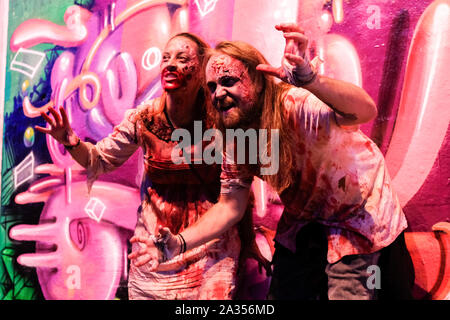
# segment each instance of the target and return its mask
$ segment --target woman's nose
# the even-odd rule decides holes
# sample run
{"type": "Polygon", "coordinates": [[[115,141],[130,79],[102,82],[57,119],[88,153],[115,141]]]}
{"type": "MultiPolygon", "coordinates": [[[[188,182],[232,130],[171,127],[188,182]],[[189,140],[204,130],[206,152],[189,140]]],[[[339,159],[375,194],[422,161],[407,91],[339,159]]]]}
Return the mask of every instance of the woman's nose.
{"type": "Polygon", "coordinates": [[[176,59],[172,57],[170,59],[166,60],[166,62],[162,65],[162,69],[167,69],[169,71],[176,71],[177,68],[176,63],[176,59]]]}

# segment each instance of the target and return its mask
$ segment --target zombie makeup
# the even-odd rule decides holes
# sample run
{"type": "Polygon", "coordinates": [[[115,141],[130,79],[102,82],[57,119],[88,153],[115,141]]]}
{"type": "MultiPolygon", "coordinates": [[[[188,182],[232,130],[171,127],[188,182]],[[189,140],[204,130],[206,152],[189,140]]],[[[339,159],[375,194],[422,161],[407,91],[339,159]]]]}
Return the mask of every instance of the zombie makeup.
{"type": "Polygon", "coordinates": [[[209,59],[206,69],[206,75],[207,85],[211,95],[212,103],[218,111],[225,126],[226,127],[235,127],[242,124],[252,118],[254,113],[257,102],[257,88],[250,78],[247,68],[242,62],[234,58],[224,54],[218,54],[209,59]]]}
{"type": "Polygon", "coordinates": [[[163,53],[162,60],[160,67],[161,71],[161,84],[163,89],[170,92],[181,88],[185,88],[189,89],[193,86],[198,84],[199,80],[199,60],[197,54],[197,45],[189,39],[182,37],[176,37],[169,41],[163,53]]]}

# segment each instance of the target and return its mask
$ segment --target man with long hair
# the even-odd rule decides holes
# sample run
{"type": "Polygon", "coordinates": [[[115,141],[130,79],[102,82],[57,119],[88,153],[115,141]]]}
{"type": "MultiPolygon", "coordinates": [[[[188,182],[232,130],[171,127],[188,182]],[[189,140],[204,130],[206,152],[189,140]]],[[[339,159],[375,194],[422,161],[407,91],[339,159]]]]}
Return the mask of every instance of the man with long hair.
{"type": "MultiPolygon", "coordinates": [[[[281,68],[271,67],[260,52],[247,43],[232,41],[221,41],[211,53],[206,65],[206,79],[215,113],[216,126],[223,130],[235,128],[265,130],[267,135],[277,131],[279,138],[279,151],[270,138],[260,152],[278,152],[279,165],[276,174],[261,175],[262,163],[255,165],[241,164],[229,155],[229,144],[236,149],[233,141],[225,141],[221,178],[221,195],[219,201],[195,224],[176,236],[161,229],[164,250],[171,256],[178,254],[180,244],[192,248],[217,237],[237,223],[243,217],[253,176],[259,176],[277,191],[284,206],[275,237],[276,247],[273,259],[273,274],[269,299],[376,299],[379,287],[378,281],[370,281],[370,270],[377,266],[381,268],[381,278],[388,274],[388,269],[382,268],[382,251],[404,249],[403,231],[407,226],[407,221],[391,184],[383,156],[376,144],[359,130],[359,124],[369,121],[376,116],[376,105],[364,90],[352,84],[318,75],[306,56],[307,40],[303,31],[296,24],[283,24],[277,26],[287,40],[281,68]]],[[[153,262],[156,266],[161,255],[151,244],[136,254],[141,255],[152,253],[153,262]]]]}

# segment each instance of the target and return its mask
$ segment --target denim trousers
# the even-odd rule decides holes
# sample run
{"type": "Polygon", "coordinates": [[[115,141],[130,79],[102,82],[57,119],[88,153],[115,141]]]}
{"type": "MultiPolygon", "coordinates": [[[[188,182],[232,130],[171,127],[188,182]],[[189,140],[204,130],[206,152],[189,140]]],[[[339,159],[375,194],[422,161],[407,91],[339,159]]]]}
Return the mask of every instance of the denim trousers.
{"type": "Polygon", "coordinates": [[[273,266],[273,272],[271,280],[271,284],[267,298],[273,300],[344,300],[411,299],[411,292],[414,281],[414,270],[402,234],[389,246],[379,251],[369,254],[351,255],[345,256],[335,263],[330,264],[327,260],[327,251],[328,245],[325,226],[315,223],[310,223],[300,230],[296,238],[297,249],[294,253],[275,242],[275,251],[272,262],[273,266]]]}

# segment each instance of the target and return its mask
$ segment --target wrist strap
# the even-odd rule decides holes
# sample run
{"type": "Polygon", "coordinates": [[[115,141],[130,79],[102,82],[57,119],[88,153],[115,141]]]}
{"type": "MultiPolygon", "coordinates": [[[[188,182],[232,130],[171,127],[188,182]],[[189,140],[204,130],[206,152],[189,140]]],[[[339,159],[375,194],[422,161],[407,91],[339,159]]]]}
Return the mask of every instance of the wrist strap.
{"type": "Polygon", "coordinates": [[[292,85],[299,87],[302,87],[309,84],[313,82],[317,76],[317,72],[311,63],[306,53],[304,57],[305,62],[305,66],[293,66],[287,61],[282,65],[286,75],[286,81],[292,85]]]}
{"type": "Polygon", "coordinates": [[[81,140],[78,136],[78,140],[76,144],[74,145],[64,145],[64,148],[68,150],[71,150],[79,146],[81,142],[81,140]]]}
{"type": "Polygon", "coordinates": [[[181,241],[180,246],[180,254],[186,252],[186,243],[184,238],[181,233],[177,235],[179,236],[177,237],[179,237],[181,241]]]}

